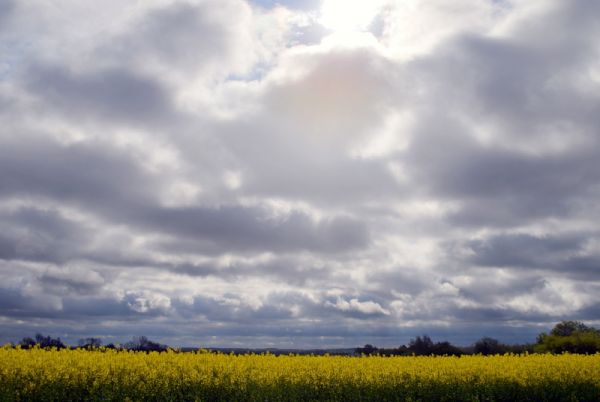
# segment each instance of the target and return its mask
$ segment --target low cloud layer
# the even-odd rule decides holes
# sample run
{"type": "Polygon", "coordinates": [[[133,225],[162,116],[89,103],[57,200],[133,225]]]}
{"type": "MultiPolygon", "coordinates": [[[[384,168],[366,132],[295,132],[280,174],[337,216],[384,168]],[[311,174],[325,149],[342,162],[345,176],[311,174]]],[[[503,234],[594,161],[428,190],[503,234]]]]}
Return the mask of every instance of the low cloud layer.
{"type": "Polygon", "coordinates": [[[508,342],[525,342],[563,318],[600,322],[600,235],[598,199],[600,195],[600,87],[599,4],[583,0],[549,2],[540,0],[381,1],[371,23],[331,20],[321,2],[218,0],[158,0],[128,5],[112,0],[101,6],[32,0],[26,2],[0,1],[0,335],[2,343],[43,331],[73,342],[88,335],[119,343],[139,334],[173,345],[317,347],[361,345],[396,346],[421,333],[466,345],[487,334],[508,342]]]}

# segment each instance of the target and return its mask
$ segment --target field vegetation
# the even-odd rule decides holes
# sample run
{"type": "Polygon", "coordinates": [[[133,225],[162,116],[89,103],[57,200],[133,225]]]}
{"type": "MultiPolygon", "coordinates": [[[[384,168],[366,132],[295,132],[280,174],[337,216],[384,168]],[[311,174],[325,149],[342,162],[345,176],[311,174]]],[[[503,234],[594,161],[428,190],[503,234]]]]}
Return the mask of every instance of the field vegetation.
{"type": "Polygon", "coordinates": [[[511,401],[600,401],[600,355],[549,354],[481,356],[365,356],[361,357],[335,356],[318,356],[232,355],[203,352],[181,353],[172,350],[162,353],[104,349],[42,349],[37,346],[29,349],[6,347],[0,349],[0,401],[225,401],[238,400],[261,401],[300,401],[317,400],[340,401],[511,401]]]}
{"type": "Polygon", "coordinates": [[[417,337],[408,344],[397,348],[381,349],[371,345],[356,349],[353,355],[342,356],[326,355],[216,353],[203,350],[185,353],[139,336],[122,345],[103,345],[99,338],[80,339],[78,347],[70,347],[57,338],[39,334],[32,338],[23,338],[17,346],[9,345],[0,348],[0,401],[269,401],[510,401],[600,401],[600,331],[577,321],[562,321],[548,333],[540,333],[535,344],[505,345],[492,338],[482,338],[469,348],[459,348],[447,342],[434,342],[426,335],[417,337]]]}

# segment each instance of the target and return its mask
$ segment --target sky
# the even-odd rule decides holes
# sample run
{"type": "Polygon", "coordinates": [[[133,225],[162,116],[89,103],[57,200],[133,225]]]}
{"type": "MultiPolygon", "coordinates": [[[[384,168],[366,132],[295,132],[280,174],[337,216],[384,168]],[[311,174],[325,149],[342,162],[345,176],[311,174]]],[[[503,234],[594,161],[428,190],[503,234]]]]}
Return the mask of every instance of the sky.
{"type": "Polygon", "coordinates": [[[600,21],[600,2],[585,0],[416,0],[339,1],[151,0],[144,1],[0,0],[0,343],[41,332],[72,342],[92,336],[119,343],[141,335],[172,346],[310,348],[315,347],[398,346],[421,334],[464,346],[488,335],[505,342],[534,342],[535,336],[564,318],[600,324],[600,21]]]}

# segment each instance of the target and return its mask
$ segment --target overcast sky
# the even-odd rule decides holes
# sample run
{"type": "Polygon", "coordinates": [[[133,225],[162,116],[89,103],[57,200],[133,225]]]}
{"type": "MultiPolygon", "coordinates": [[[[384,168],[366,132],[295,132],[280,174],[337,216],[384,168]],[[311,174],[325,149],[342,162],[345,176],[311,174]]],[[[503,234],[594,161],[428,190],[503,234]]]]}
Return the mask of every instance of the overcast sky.
{"type": "Polygon", "coordinates": [[[0,0],[0,343],[43,332],[73,343],[85,336],[99,336],[107,342],[123,342],[139,334],[170,345],[276,347],[397,346],[422,333],[465,346],[486,335],[508,342],[530,341],[562,319],[578,319],[595,326],[600,318],[600,2],[585,0],[327,0],[323,1],[165,0],[138,1],[0,0]]]}

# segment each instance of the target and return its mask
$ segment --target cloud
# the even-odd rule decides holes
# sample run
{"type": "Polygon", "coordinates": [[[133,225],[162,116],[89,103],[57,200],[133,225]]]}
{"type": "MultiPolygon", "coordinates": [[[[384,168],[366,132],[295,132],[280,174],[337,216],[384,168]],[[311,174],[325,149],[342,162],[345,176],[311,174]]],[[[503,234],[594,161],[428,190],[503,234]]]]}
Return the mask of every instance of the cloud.
{"type": "Polygon", "coordinates": [[[88,270],[84,271],[71,266],[64,269],[60,269],[52,268],[43,273],[38,279],[51,293],[58,294],[64,294],[75,293],[81,295],[90,295],[98,291],[105,283],[105,279],[97,272],[93,270],[88,270]]]}
{"type": "Polygon", "coordinates": [[[157,229],[184,239],[207,253],[231,251],[258,250],[277,252],[282,251],[307,250],[334,252],[368,246],[369,236],[365,225],[354,219],[339,217],[316,222],[308,216],[300,212],[294,212],[284,217],[271,217],[269,212],[261,208],[252,208],[223,206],[219,208],[180,208],[176,209],[160,208],[150,208],[145,211],[138,211],[134,219],[137,224],[157,229]]]}
{"type": "Polygon", "coordinates": [[[600,246],[597,223],[599,186],[598,89],[600,82],[597,5],[583,0],[552,4],[544,1],[386,1],[373,25],[347,35],[321,27],[316,3],[227,0],[153,1],[128,5],[108,0],[101,8],[72,2],[0,2],[0,171],[0,321],[4,330],[0,341],[16,340],[42,327],[75,341],[80,337],[100,334],[117,343],[142,334],[173,345],[262,346],[354,346],[367,343],[393,347],[423,333],[467,345],[483,335],[501,336],[503,341],[528,341],[561,318],[596,321],[600,246]]]}
{"type": "Polygon", "coordinates": [[[0,258],[7,260],[13,260],[17,259],[58,263],[63,263],[81,252],[80,247],[85,245],[87,235],[86,230],[77,223],[63,216],[57,210],[42,210],[31,207],[23,207],[16,210],[0,210],[0,218],[4,231],[0,238],[0,258]]]}
{"type": "Polygon", "coordinates": [[[169,95],[159,82],[125,70],[116,69],[85,73],[78,73],[67,70],[64,66],[45,66],[39,65],[26,72],[27,86],[30,94],[39,96],[40,101],[51,105],[68,118],[74,119],[91,118],[136,124],[150,124],[163,121],[160,116],[169,116],[171,107],[169,95]]]}
{"type": "Polygon", "coordinates": [[[139,68],[160,71],[166,74],[182,75],[189,78],[204,74],[219,75],[228,73],[239,74],[243,73],[260,58],[260,52],[251,41],[258,40],[255,33],[258,29],[253,23],[253,12],[246,2],[235,0],[228,0],[223,2],[210,1],[190,2],[177,1],[143,10],[133,22],[132,26],[126,28],[110,41],[106,41],[99,46],[99,54],[113,60],[124,60],[125,64],[139,68]]]}
{"type": "Polygon", "coordinates": [[[13,11],[15,7],[15,3],[11,0],[3,0],[0,4],[0,21],[4,20],[8,20],[12,11],[13,11]]]}
{"type": "Polygon", "coordinates": [[[356,313],[367,316],[372,315],[388,315],[391,313],[389,311],[381,307],[381,305],[371,300],[363,301],[362,302],[355,298],[351,299],[348,301],[341,298],[338,298],[335,303],[327,301],[326,305],[330,307],[341,311],[346,312],[351,314],[356,313]]]}

